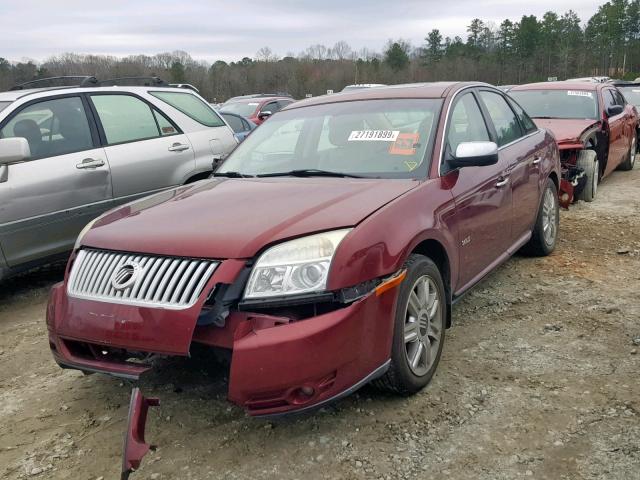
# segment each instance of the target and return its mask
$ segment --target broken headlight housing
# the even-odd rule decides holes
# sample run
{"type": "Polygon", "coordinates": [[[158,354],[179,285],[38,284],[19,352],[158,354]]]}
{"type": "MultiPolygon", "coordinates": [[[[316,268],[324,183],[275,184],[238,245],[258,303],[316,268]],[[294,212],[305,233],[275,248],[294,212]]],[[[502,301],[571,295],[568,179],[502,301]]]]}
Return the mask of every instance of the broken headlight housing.
{"type": "Polygon", "coordinates": [[[259,258],[253,268],[244,293],[244,299],[267,298],[323,291],[326,287],[331,262],[337,247],[351,229],[342,229],[308,236],[282,243],[266,250],[259,258]]]}

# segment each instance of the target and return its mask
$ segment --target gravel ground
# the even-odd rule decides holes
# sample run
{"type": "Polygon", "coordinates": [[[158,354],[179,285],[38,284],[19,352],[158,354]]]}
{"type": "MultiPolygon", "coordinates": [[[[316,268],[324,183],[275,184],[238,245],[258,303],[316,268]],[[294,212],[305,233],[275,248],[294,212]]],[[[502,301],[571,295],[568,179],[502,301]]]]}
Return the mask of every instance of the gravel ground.
{"type": "MultiPolygon", "coordinates": [[[[160,447],[146,458],[131,479],[387,479],[408,478],[453,479],[640,479],[640,299],[640,167],[632,172],[617,172],[603,182],[595,204],[578,203],[561,215],[561,241],[555,254],[544,259],[516,257],[501,267],[453,308],[455,327],[449,332],[440,368],[431,385],[413,398],[397,398],[366,387],[357,394],[312,415],[272,421],[253,419],[226,401],[225,372],[208,355],[198,355],[190,360],[172,361],[140,383],[144,393],[161,397],[162,405],[149,414],[147,438],[160,447]]],[[[0,293],[0,473],[6,479],[34,478],[88,480],[119,478],[121,448],[131,385],[116,379],[59,369],[51,359],[47,343],[44,313],[48,288],[63,275],[61,267],[53,267],[3,283],[0,293]]]]}

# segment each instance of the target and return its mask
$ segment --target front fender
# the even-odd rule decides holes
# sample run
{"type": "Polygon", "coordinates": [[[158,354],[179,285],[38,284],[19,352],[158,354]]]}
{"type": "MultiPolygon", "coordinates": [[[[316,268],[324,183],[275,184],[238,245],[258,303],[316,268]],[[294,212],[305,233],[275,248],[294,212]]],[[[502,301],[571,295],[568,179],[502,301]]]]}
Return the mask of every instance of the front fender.
{"type": "Polygon", "coordinates": [[[456,210],[450,190],[443,184],[444,180],[438,178],[427,181],[381,208],[363,221],[343,240],[336,254],[328,281],[328,290],[335,290],[356,285],[364,281],[389,275],[400,269],[410,254],[424,240],[434,240],[441,244],[448,256],[451,278],[457,278],[458,262],[455,246],[457,242],[457,233],[454,222],[450,221],[456,210]]]}

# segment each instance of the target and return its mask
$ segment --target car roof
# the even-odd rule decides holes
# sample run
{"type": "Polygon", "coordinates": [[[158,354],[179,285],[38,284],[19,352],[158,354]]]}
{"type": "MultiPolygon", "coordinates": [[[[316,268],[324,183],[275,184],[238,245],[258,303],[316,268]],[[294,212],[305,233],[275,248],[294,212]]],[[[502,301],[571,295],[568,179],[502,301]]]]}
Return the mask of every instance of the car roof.
{"type": "Polygon", "coordinates": [[[12,102],[21,98],[29,96],[35,98],[46,97],[55,94],[98,92],[111,92],[118,91],[134,93],[142,93],[150,91],[163,91],[177,93],[197,94],[193,90],[184,88],[153,86],[92,86],[90,87],[53,87],[34,89],[15,90],[0,92],[0,101],[7,101],[12,102]]]}
{"type": "Polygon", "coordinates": [[[260,103],[269,101],[288,100],[294,101],[294,99],[288,96],[267,96],[263,97],[257,97],[239,98],[236,100],[231,99],[230,103],[260,103]]]}
{"type": "Polygon", "coordinates": [[[600,83],[585,81],[557,81],[555,82],[545,82],[533,83],[515,86],[508,91],[510,92],[532,90],[584,90],[595,91],[607,85],[606,83],[600,83]]]}
{"type": "Polygon", "coordinates": [[[364,89],[354,90],[316,97],[298,101],[286,107],[286,110],[315,105],[362,100],[372,100],[402,98],[422,98],[426,99],[441,98],[445,98],[452,92],[468,86],[486,86],[496,88],[488,84],[477,82],[433,82],[431,83],[421,83],[405,84],[364,89]]]}

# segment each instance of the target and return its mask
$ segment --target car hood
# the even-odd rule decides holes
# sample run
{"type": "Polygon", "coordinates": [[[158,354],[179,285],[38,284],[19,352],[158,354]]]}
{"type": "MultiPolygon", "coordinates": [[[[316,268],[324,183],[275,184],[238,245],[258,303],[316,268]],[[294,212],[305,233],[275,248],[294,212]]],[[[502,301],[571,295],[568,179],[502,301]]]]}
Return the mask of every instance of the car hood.
{"type": "Polygon", "coordinates": [[[283,178],[235,179],[217,178],[165,191],[122,206],[109,212],[97,221],[81,240],[84,246],[113,250],[208,258],[250,258],[265,246],[283,239],[300,236],[311,233],[353,226],[389,202],[418,185],[416,180],[317,178],[283,178]]]}
{"type": "Polygon", "coordinates": [[[557,143],[571,143],[581,141],[582,134],[591,127],[599,124],[599,121],[591,119],[539,119],[533,118],[534,121],[538,127],[546,129],[552,132],[556,139],[557,143]]]}

